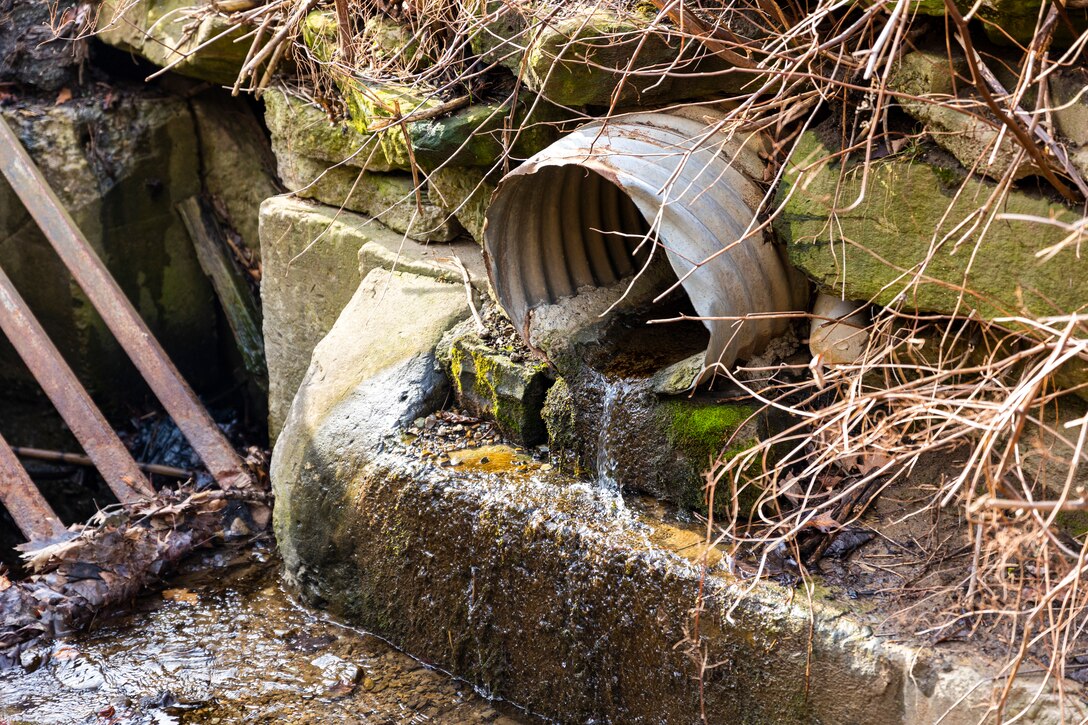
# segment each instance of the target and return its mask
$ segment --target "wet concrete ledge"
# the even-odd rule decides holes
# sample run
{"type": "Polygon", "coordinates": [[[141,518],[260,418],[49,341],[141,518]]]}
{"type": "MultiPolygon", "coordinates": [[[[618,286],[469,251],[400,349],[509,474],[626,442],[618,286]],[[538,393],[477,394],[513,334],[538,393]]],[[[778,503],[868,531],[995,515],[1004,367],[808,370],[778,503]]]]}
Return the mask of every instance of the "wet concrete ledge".
{"type": "MultiPolygon", "coordinates": [[[[622,498],[584,483],[562,483],[531,473],[512,478],[436,469],[390,451],[346,476],[328,475],[354,462],[329,460],[300,472],[307,496],[288,495],[289,519],[279,522],[289,579],[310,600],[503,697],[564,722],[697,722],[700,710],[698,668],[685,645],[701,576],[700,567],[671,549],[691,545],[695,534],[634,514],[622,498]],[[328,521],[326,528],[306,526],[304,522],[328,521]]],[[[706,603],[700,626],[704,660],[720,664],[704,674],[705,707],[710,723],[977,723],[984,714],[991,690],[988,671],[974,663],[883,641],[841,609],[818,602],[809,610],[805,595],[766,582],[742,599],[729,620],[725,614],[745,585],[719,570],[706,579],[706,603]]],[[[1053,701],[1039,701],[1029,722],[1058,722],[1053,701]]],[[[1024,680],[1013,697],[1027,703],[1031,683],[1024,680]]]]}

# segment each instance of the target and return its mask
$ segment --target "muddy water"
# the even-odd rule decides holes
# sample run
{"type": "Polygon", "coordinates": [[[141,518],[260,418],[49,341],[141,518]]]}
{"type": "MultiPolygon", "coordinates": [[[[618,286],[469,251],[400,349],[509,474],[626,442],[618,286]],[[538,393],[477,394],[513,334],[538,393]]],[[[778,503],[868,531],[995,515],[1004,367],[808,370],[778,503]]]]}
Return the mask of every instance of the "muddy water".
{"type": "Polygon", "coordinates": [[[219,552],[189,564],[190,571],[172,579],[166,591],[140,599],[133,610],[99,625],[91,632],[45,648],[26,660],[33,671],[0,672],[0,723],[210,723],[530,723],[540,721],[504,703],[487,701],[468,685],[429,668],[374,637],[325,621],[319,614],[295,605],[279,585],[277,559],[261,548],[232,553],[219,552]]]}

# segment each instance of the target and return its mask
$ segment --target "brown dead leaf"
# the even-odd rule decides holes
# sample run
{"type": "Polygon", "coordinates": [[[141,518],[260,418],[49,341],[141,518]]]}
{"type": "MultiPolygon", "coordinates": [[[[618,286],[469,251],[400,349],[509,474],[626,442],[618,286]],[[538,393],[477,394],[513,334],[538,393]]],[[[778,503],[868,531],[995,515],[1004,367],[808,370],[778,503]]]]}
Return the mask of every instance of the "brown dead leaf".
{"type": "Polygon", "coordinates": [[[816,516],[805,523],[801,528],[816,528],[823,532],[835,531],[841,528],[841,524],[828,514],[824,513],[816,516]]]}
{"type": "Polygon", "coordinates": [[[183,588],[167,589],[161,592],[161,596],[166,600],[179,602],[187,604],[194,605],[199,602],[199,594],[183,588]]]}
{"type": "Polygon", "coordinates": [[[58,94],[55,101],[55,105],[61,105],[71,100],[73,95],[71,90],[67,87],[63,87],[58,94]]]}
{"type": "Polygon", "coordinates": [[[0,573],[0,592],[4,591],[12,586],[12,581],[6,576],[0,573]]]}

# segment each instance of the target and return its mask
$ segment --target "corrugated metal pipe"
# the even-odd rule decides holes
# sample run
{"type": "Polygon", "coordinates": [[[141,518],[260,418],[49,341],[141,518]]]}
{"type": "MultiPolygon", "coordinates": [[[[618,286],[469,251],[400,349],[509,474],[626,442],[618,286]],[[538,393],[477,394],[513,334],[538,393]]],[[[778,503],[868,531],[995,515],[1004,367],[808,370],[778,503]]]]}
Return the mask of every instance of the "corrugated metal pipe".
{"type": "Polygon", "coordinates": [[[808,291],[779,248],[759,232],[738,242],[750,229],[763,191],[753,179],[762,179],[763,163],[756,152],[757,136],[744,143],[713,131],[714,113],[703,109],[681,113],[639,113],[587,124],[539,153],[501,180],[486,214],[485,253],[497,299],[528,342],[531,338],[531,310],[596,287],[609,287],[639,271],[652,244],[656,255],[663,252],[699,316],[707,318],[704,323],[711,333],[704,364],[728,366],[759,352],[768,341],[785,330],[789,320],[763,317],[738,323],[736,318],[755,313],[774,313],[804,308],[808,291]]]}

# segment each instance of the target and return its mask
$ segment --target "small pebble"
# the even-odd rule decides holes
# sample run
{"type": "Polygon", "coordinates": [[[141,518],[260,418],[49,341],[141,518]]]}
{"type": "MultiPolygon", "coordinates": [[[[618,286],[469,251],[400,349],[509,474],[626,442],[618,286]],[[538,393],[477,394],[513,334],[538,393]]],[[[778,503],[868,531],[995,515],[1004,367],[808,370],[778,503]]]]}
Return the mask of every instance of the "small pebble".
{"type": "Polygon", "coordinates": [[[414,426],[417,428],[423,428],[426,423],[426,418],[422,417],[414,419],[414,426]]]}

